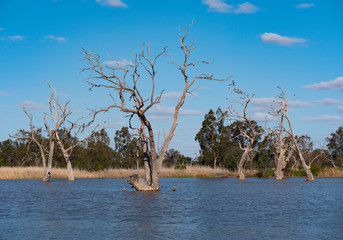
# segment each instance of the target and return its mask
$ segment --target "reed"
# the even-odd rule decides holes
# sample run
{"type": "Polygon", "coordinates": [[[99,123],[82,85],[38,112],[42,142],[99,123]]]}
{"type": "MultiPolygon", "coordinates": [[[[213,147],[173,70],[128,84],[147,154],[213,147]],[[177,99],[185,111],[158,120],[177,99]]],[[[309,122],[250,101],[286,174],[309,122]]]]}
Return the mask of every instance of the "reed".
{"type": "MultiPolygon", "coordinates": [[[[187,177],[218,178],[223,177],[237,177],[237,172],[231,172],[225,169],[220,168],[214,169],[204,166],[187,166],[187,168],[182,170],[171,168],[162,168],[160,175],[162,178],[187,177]]],[[[143,178],[145,172],[144,169],[108,169],[100,171],[89,171],[74,169],[74,178],[124,178],[137,173],[143,178]]],[[[40,167],[0,167],[0,179],[4,180],[7,179],[41,179],[43,175],[43,169],[40,167]]],[[[61,179],[68,178],[67,170],[62,168],[53,168],[51,170],[52,178],[61,179]]],[[[247,175],[252,177],[256,175],[256,172],[247,171],[247,175]]]]}
{"type": "MultiPolygon", "coordinates": [[[[187,166],[186,169],[162,168],[160,175],[163,178],[213,178],[236,177],[238,176],[237,172],[233,172],[226,169],[220,168],[214,169],[207,166],[187,166]]],[[[137,173],[142,177],[144,177],[144,169],[108,169],[100,171],[89,171],[74,169],[74,178],[124,178],[137,173]]],[[[41,179],[43,175],[43,169],[40,167],[0,167],[0,180],[19,179],[41,179]]],[[[319,170],[318,177],[343,177],[343,169],[324,168],[319,170]]],[[[53,168],[51,171],[53,179],[67,179],[68,177],[67,170],[62,168],[53,168]]],[[[258,172],[257,170],[245,170],[246,177],[256,177],[258,172]]]]}
{"type": "Polygon", "coordinates": [[[319,170],[318,177],[328,177],[335,178],[335,177],[339,178],[343,177],[343,169],[341,168],[324,168],[319,170]]]}

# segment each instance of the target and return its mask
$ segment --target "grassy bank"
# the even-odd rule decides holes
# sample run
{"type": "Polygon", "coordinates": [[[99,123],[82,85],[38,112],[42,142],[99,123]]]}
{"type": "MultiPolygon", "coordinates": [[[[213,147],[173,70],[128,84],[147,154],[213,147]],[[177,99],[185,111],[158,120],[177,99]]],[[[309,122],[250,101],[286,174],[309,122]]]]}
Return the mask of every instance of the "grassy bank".
{"type": "MultiPolygon", "coordinates": [[[[161,178],[213,178],[234,177],[238,176],[237,172],[233,172],[220,168],[214,169],[204,166],[189,166],[185,169],[163,168],[161,171],[161,178]]],[[[0,167],[0,180],[19,179],[42,179],[43,170],[41,167],[0,167]]],[[[109,169],[101,171],[97,171],[91,172],[82,170],[74,169],[74,178],[124,178],[137,173],[137,169],[109,169]]],[[[343,177],[343,169],[324,168],[319,170],[315,177],[343,177]]],[[[68,179],[67,170],[60,168],[53,168],[51,172],[54,179],[68,179]]],[[[245,170],[246,177],[258,177],[258,171],[256,170],[245,170]]],[[[144,175],[144,170],[141,168],[138,172],[142,178],[144,175]]],[[[267,174],[262,177],[272,177],[267,174]]],[[[300,177],[296,173],[293,177],[300,177]]]]}
{"type": "MultiPolygon", "coordinates": [[[[203,178],[212,178],[233,177],[237,177],[237,173],[226,170],[221,168],[213,169],[209,167],[201,166],[189,166],[185,169],[163,168],[161,171],[161,178],[192,178],[196,177],[203,178]]],[[[0,179],[4,180],[7,179],[38,179],[42,178],[43,170],[41,167],[0,167],[0,179]]],[[[82,170],[74,169],[74,178],[124,178],[137,173],[137,169],[109,169],[100,171],[96,171],[92,172],[82,170]]],[[[52,178],[59,179],[59,178],[63,179],[68,178],[67,171],[66,169],[58,168],[54,168],[51,170],[52,178]]],[[[246,171],[247,177],[252,177],[256,176],[257,171],[246,171]]],[[[138,172],[140,176],[144,177],[144,170],[140,169],[138,172]]]]}

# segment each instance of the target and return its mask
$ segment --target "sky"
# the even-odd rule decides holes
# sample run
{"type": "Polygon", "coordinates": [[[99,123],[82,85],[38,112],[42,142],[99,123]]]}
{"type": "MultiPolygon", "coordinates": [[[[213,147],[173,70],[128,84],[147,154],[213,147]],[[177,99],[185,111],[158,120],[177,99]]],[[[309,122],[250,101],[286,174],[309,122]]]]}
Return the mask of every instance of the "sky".
{"type": "MultiPolygon", "coordinates": [[[[90,92],[86,80],[89,75],[79,70],[87,66],[80,49],[92,50],[100,55],[104,63],[117,63],[123,66],[133,61],[133,53],[140,53],[142,43],[149,44],[152,55],[159,54],[167,45],[169,54],[178,62],[183,58],[179,48],[179,29],[193,22],[187,43],[195,41],[197,47],[190,57],[191,61],[208,60],[212,64],[200,66],[190,72],[191,76],[204,73],[225,79],[230,75],[230,81],[217,82],[201,80],[196,83],[197,88],[192,96],[188,96],[180,114],[179,124],[170,146],[189,156],[196,156],[200,148],[194,139],[206,114],[210,109],[227,108],[233,93],[229,90],[229,82],[234,80],[238,88],[254,96],[249,109],[250,116],[262,125],[271,103],[280,92],[278,87],[285,90],[290,99],[290,115],[296,135],[310,135],[316,147],[325,147],[325,139],[343,123],[343,0],[318,1],[284,0],[257,0],[253,1],[223,0],[51,0],[0,0],[0,142],[5,140],[18,129],[29,129],[29,122],[22,109],[23,104],[33,116],[33,124],[38,127],[43,127],[42,114],[47,111],[49,91],[46,81],[52,83],[65,101],[69,100],[75,114],[86,114],[89,109],[108,106],[111,102],[107,92],[97,88],[90,92]]],[[[171,112],[183,87],[182,76],[165,56],[157,65],[156,87],[158,91],[165,90],[165,94],[160,104],[148,113],[155,131],[157,141],[160,146],[169,129],[172,117],[171,112]]],[[[98,121],[109,126],[107,130],[112,139],[116,130],[128,125],[128,119],[119,110],[113,110],[99,117],[98,121]]],[[[146,92],[150,89],[149,79],[143,80],[140,86],[146,92]]]]}

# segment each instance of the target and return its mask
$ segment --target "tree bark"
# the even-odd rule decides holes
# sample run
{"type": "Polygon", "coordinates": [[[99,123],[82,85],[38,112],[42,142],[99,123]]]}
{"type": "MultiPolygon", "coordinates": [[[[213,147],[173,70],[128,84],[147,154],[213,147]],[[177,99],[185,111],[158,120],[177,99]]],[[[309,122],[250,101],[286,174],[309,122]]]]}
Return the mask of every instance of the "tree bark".
{"type": "Polygon", "coordinates": [[[285,149],[281,148],[280,151],[277,161],[277,164],[275,172],[274,172],[276,180],[282,180],[284,177],[284,167],[285,169],[287,162],[286,164],[285,157],[285,149]]]}
{"type": "Polygon", "coordinates": [[[250,146],[249,148],[248,146],[247,148],[245,148],[240,160],[239,165],[238,163],[238,168],[239,180],[245,180],[244,167],[244,165],[248,156],[248,155],[251,150],[250,146]]]}
{"type": "Polygon", "coordinates": [[[69,161],[69,156],[67,159],[67,163],[68,179],[69,181],[73,181],[75,180],[74,178],[72,166],[70,159],[69,161]]]}

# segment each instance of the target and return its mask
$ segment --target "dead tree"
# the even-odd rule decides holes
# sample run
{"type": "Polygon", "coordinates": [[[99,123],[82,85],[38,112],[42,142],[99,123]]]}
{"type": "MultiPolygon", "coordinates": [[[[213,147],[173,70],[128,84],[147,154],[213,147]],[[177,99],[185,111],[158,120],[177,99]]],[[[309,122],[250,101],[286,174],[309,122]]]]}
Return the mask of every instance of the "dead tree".
{"type": "Polygon", "coordinates": [[[248,115],[247,110],[248,106],[252,99],[254,95],[249,96],[248,94],[234,87],[233,92],[239,96],[239,101],[232,100],[231,103],[239,105],[239,110],[232,105],[228,107],[228,112],[225,118],[231,121],[235,121],[243,125],[239,129],[239,135],[244,141],[238,141],[240,147],[243,153],[237,167],[238,167],[239,180],[245,180],[244,167],[245,163],[249,160],[249,153],[258,151],[254,147],[261,136],[267,132],[257,125],[256,121],[252,120],[248,115]]]}
{"type": "MultiPolygon", "coordinates": [[[[195,42],[188,45],[186,42],[191,25],[179,31],[180,42],[183,55],[183,62],[180,64],[175,63],[171,57],[172,64],[174,64],[181,73],[184,86],[182,93],[174,110],[173,121],[169,131],[157,156],[157,148],[155,142],[154,130],[150,121],[146,113],[154,106],[160,103],[163,91],[156,93],[156,78],[157,74],[156,65],[162,56],[167,55],[167,47],[153,57],[150,52],[150,47],[142,44],[142,49],[140,54],[133,54],[134,60],[133,64],[124,66],[116,65],[103,65],[100,59],[100,56],[90,51],[83,50],[83,55],[90,66],[81,70],[84,71],[90,71],[90,78],[86,81],[90,84],[91,88],[104,88],[112,91],[110,95],[113,101],[112,105],[99,109],[94,110],[95,113],[106,112],[113,108],[117,108],[122,112],[129,115],[131,119],[136,116],[143,127],[141,133],[147,132],[147,141],[150,149],[145,166],[146,172],[146,180],[142,179],[137,176],[133,176],[126,181],[137,190],[152,191],[159,190],[160,169],[161,169],[164,157],[178,123],[179,112],[185,101],[187,93],[189,93],[199,79],[214,80],[220,80],[214,78],[213,75],[202,74],[193,76],[189,76],[188,69],[197,66],[202,63],[208,65],[208,61],[200,61],[190,62],[191,53],[196,49],[195,42]],[[147,89],[150,84],[150,93],[146,96],[143,95],[142,86],[147,89]],[[143,78],[147,77],[146,81],[142,83],[143,78]]],[[[144,142],[145,135],[140,136],[144,142]]]]}
{"type": "MultiPolygon", "coordinates": [[[[54,134],[55,130],[51,130],[48,126],[46,120],[46,115],[44,115],[45,129],[48,135],[48,148],[46,147],[46,143],[44,137],[40,138],[40,140],[38,135],[37,137],[36,131],[37,131],[33,125],[33,118],[32,114],[29,114],[25,106],[23,106],[23,110],[26,115],[29,119],[30,126],[30,130],[29,131],[17,130],[17,133],[13,136],[11,136],[11,137],[19,139],[27,140],[34,143],[38,146],[40,153],[42,162],[43,170],[43,176],[42,181],[47,182],[51,179],[51,175],[52,161],[54,149],[54,134]],[[48,157],[48,163],[47,165],[46,158],[46,154],[48,157]]],[[[49,100],[50,101],[51,99],[51,95],[49,100]]]]}
{"type": "Polygon", "coordinates": [[[284,171],[294,152],[293,142],[292,141],[288,134],[285,130],[284,125],[284,117],[278,115],[278,110],[276,110],[275,113],[271,113],[272,116],[276,117],[277,121],[278,119],[278,124],[274,129],[270,129],[271,133],[275,138],[274,145],[275,145],[276,153],[276,168],[274,172],[274,173],[276,180],[282,180],[284,177],[284,171]]]}
{"type": "Polygon", "coordinates": [[[284,121],[286,121],[287,127],[283,127],[284,130],[288,135],[292,142],[292,147],[299,158],[303,168],[306,174],[306,180],[309,181],[313,181],[314,179],[313,175],[310,169],[311,165],[311,161],[307,164],[305,159],[298,142],[296,135],[294,134],[292,126],[288,113],[289,108],[288,107],[289,99],[286,98],[286,92],[282,89],[281,92],[277,97],[278,100],[274,101],[277,105],[277,110],[273,112],[275,113],[273,115],[283,120],[284,121]]]}
{"type": "MultiPolygon", "coordinates": [[[[87,142],[94,133],[96,132],[99,125],[96,125],[90,133],[80,140],[78,139],[80,136],[85,134],[84,131],[89,128],[94,121],[96,115],[93,115],[90,121],[86,124],[80,124],[80,122],[84,120],[88,117],[90,117],[90,115],[86,117],[82,117],[74,121],[69,120],[73,112],[70,108],[70,102],[68,101],[64,103],[57,95],[57,91],[49,84],[49,86],[51,93],[49,101],[49,105],[50,113],[45,115],[50,118],[54,130],[53,132],[53,136],[59,147],[66,162],[68,174],[69,181],[73,181],[74,179],[71,161],[70,162],[70,157],[74,149],[81,144],[87,142]]],[[[46,120],[45,121],[46,129],[49,126],[46,120]]]]}

